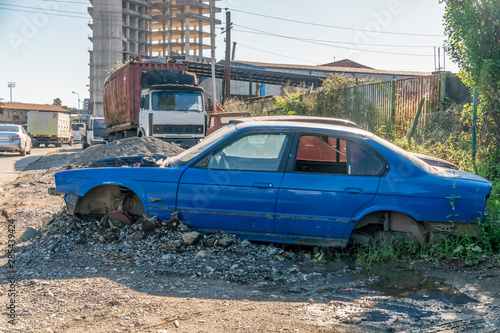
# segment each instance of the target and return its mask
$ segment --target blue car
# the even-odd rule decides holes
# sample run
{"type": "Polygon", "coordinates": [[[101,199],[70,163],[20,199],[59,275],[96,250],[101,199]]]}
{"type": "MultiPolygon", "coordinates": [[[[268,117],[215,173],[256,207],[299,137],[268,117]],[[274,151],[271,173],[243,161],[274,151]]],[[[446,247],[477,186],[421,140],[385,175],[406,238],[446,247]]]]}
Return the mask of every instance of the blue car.
{"type": "Polygon", "coordinates": [[[134,221],[144,215],[157,215],[159,220],[166,220],[177,210],[180,219],[192,229],[207,232],[219,230],[230,232],[250,240],[336,247],[344,247],[351,240],[366,242],[379,234],[400,234],[421,244],[444,233],[475,232],[478,222],[485,218],[484,207],[491,190],[491,184],[481,177],[458,170],[433,166],[369,132],[354,127],[302,122],[249,121],[230,123],[184,153],[141,167],[106,167],[63,171],[55,174],[57,192],[64,192],[69,214],[77,213],[103,215],[113,210],[125,211],[134,221]]]}

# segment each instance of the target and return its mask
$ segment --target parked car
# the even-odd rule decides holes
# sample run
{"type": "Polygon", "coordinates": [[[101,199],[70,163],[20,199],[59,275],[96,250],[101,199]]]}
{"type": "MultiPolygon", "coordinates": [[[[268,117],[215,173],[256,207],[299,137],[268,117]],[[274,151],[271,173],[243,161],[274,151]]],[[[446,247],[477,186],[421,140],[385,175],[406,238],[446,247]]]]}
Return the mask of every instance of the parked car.
{"type": "Polygon", "coordinates": [[[219,230],[230,232],[250,240],[339,247],[344,247],[350,239],[365,242],[382,234],[401,234],[416,242],[423,243],[441,233],[475,232],[478,222],[484,220],[484,207],[491,190],[491,184],[483,178],[463,171],[434,167],[371,133],[354,127],[302,122],[243,121],[229,124],[190,149],[176,156],[150,163],[134,163],[134,167],[106,167],[63,171],[55,174],[56,190],[64,194],[69,214],[81,213],[103,215],[120,207],[134,220],[146,214],[157,215],[159,220],[166,220],[177,210],[180,219],[192,229],[204,232],[219,230]]]}
{"type": "Polygon", "coordinates": [[[79,129],[85,127],[85,124],[83,123],[75,123],[72,125],[73,135],[73,141],[76,142],[80,142],[82,139],[82,137],[79,131],[79,129]]]}
{"type": "Polygon", "coordinates": [[[13,124],[0,124],[0,152],[19,152],[23,157],[27,154],[31,154],[31,139],[22,126],[13,124]]]}

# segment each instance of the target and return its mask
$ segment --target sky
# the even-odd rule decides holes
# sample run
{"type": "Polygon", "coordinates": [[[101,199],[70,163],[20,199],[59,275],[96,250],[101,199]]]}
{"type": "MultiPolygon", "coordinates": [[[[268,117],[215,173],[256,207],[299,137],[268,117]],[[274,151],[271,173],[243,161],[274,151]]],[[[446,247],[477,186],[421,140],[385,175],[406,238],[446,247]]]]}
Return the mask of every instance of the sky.
{"type": "MultiPolygon", "coordinates": [[[[227,7],[231,14],[233,28],[231,32],[232,41],[236,42],[235,60],[287,64],[318,65],[346,58],[376,69],[387,70],[432,72],[435,68],[434,48],[442,45],[445,39],[443,25],[444,5],[437,0],[353,0],[349,1],[325,0],[221,0],[216,3],[222,10],[217,16],[223,23],[216,31],[216,61],[224,59],[225,34],[221,34],[221,27],[225,25],[227,7]]],[[[89,54],[92,45],[88,37],[92,32],[87,23],[92,19],[87,12],[90,2],[82,0],[53,1],[49,0],[0,0],[0,97],[5,103],[10,101],[9,81],[17,84],[12,90],[12,102],[51,104],[55,98],[60,98],[64,106],[78,107],[78,95],[82,104],[84,98],[88,98],[89,54]]],[[[446,70],[455,72],[459,69],[447,58],[441,58],[441,67],[445,62],[446,70]]],[[[205,56],[210,57],[208,50],[205,56]]]]}

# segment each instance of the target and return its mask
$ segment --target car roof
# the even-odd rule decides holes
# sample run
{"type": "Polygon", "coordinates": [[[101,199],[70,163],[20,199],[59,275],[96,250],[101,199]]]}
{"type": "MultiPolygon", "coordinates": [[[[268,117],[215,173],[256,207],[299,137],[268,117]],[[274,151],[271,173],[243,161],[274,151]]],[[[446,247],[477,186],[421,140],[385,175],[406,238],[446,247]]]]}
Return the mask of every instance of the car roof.
{"type": "Polygon", "coordinates": [[[363,128],[351,121],[343,119],[335,118],[324,117],[306,116],[288,116],[284,115],[282,116],[268,116],[250,117],[232,120],[229,122],[232,123],[251,122],[272,121],[301,122],[310,123],[325,124],[341,126],[344,126],[361,129],[363,128]]]}
{"type": "MultiPolygon", "coordinates": [[[[235,123],[237,129],[250,128],[292,128],[301,129],[328,130],[332,130],[349,134],[355,134],[360,135],[371,138],[374,134],[359,128],[340,125],[335,125],[312,122],[290,121],[278,121],[278,122],[270,120],[265,121],[263,120],[246,122],[248,121],[238,121],[229,123],[235,123]]],[[[250,119],[248,118],[242,118],[245,119],[250,119]]]]}

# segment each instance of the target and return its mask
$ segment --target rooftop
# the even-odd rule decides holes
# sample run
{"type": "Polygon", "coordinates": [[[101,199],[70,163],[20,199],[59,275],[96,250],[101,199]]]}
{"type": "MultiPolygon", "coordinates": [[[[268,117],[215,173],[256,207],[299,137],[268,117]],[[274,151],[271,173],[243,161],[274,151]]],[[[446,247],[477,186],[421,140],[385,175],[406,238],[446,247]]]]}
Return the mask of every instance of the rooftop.
{"type": "Polygon", "coordinates": [[[347,73],[356,73],[379,74],[407,75],[410,76],[424,76],[431,75],[431,72],[398,71],[382,70],[373,69],[365,66],[363,67],[336,67],[328,66],[331,64],[313,66],[309,65],[276,64],[270,63],[255,62],[241,61],[231,61],[232,66],[234,63],[237,67],[239,63],[240,64],[264,68],[269,68],[294,69],[316,71],[334,72],[347,73]]]}
{"type": "Polygon", "coordinates": [[[45,104],[38,104],[18,103],[2,102],[0,105],[1,108],[11,110],[34,111],[48,111],[65,112],[69,112],[69,110],[63,108],[58,106],[45,104]]]}

